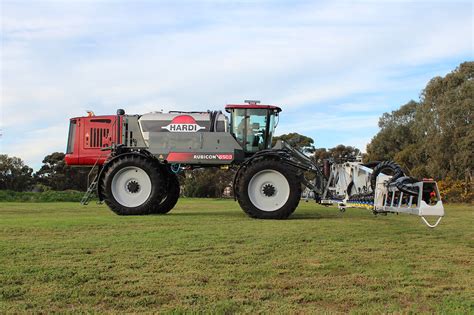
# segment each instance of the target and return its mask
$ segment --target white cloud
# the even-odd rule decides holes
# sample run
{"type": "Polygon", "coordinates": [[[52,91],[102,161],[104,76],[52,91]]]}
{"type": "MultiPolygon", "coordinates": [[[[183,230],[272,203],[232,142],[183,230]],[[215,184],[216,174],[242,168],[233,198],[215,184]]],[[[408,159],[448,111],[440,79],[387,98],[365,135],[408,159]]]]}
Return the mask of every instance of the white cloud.
{"type": "MultiPolygon", "coordinates": [[[[289,119],[282,119],[281,130],[314,132],[324,129],[365,128],[372,133],[380,113],[397,104],[388,100],[391,96],[420,90],[431,75],[446,73],[450,68],[437,66],[447,60],[457,63],[472,55],[472,3],[341,1],[290,4],[269,2],[256,4],[249,2],[191,2],[186,5],[146,2],[41,2],[27,6],[8,1],[4,6],[2,16],[1,109],[0,126],[3,130],[5,142],[21,134],[28,144],[35,143],[34,129],[48,125],[67,126],[68,117],[82,115],[88,108],[99,114],[114,113],[117,108],[125,108],[127,112],[136,113],[165,109],[200,110],[220,108],[227,102],[238,102],[246,98],[256,98],[268,103],[282,104],[289,119]],[[294,121],[308,121],[302,124],[294,121]]],[[[50,134],[51,147],[34,148],[14,147],[18,155],[38,159],[64,143],[67,133],[63,131],[50,134]]]]}
{"type": "Polygon", "coordinates": [[[356,112],[368,112],[373,111],[374,108],[377,104],[365,102],[363,103],[351,102],[347,102],[349,103],[343,103],[332,106],[333,109],[338,112],[349,112],[347,113],[356,112]]]}
{"type": "Polygon", "coordinates": [[[367,146],[370,142],[372,138],[373,137],[346,137],[348,138],[344,138],[341,142],[347,145],[349,145],[358,148],[362,153],[366,153],[366,148],[367,146]]]}
{"type": "Polygon", "coordinates": [[[8,144],[2,143],[5,139],[0,140],[0,143],[3,146],[2,153],[20,157],[27,162],[28,165],[37,167],[41,161],[43,157],[50,153],[64,150],[66,146],[68,126],[65,124],[60,124],[40,129],[28,131],[10,140],[8,144]]]}
{"type": "Polygon", "coordinates": [[[359,129],[373,129],[377,127],[379,116],[375,115],[353,116],[331,115],[323,113],[308,113],[295,122],[282,123],[278,131],[278,134],[283,134],[293,132],[297,132],[301,133],[324,130],[327,131],[339,131],[337,132],[355,131],[359,129]]]}

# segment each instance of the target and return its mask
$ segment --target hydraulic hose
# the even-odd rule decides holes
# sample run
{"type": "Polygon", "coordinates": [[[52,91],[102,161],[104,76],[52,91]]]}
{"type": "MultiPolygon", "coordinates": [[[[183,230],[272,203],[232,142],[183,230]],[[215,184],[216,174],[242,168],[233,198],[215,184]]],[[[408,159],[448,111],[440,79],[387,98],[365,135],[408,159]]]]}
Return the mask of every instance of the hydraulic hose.
{"type": "Polygon", "coordinates": [[[384,161],[380,163],[374,168],[370,178],[372,191],[375,191],[376,180],[378,175],[381,173],[392,176],[391,181],[392,182],[405,175],[402,169],[399,165],[392,161],[384,161]]]}
{"type": "Polygon", "coordinates": [[[419,193],[419,187],[414,185],[414,184],[418,182],[418,180],[412,177],[407,176],[403,176],[394,181],[391,185],[394,185],[397,189],[406,194],[413,195],[418,195],[419,193]]]}

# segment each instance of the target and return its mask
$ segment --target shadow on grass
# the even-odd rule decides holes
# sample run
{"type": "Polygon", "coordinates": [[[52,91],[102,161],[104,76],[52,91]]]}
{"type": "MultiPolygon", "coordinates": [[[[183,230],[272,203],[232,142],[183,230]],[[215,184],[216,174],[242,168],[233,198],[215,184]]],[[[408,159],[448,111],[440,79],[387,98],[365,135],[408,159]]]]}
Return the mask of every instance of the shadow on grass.
{"type": "MultiPolygon", "coordinates": [[[[171,212],[167,214],[163,215],[155,214],[150,216],[158,217],[160,216],[173,217],[202,217],[206,218],[210,217],[219,218],[233,218],[246,219],[258,221],[260,219],[251,218],[241,211],[202,211],[196,210],[198,211],[174,212],[176,213],[171,212]]],[[[321,213],[317,212],[307,213],[302,213],[294,212],[287,220],[295,221],[300,220],[308,220],[331,219],[342,219],[343,215],[337,212],[331,213],[321,213]]]]}
{"type": "Polygon", "coordinates": [[[184,212],[175,212],[171,211],[170,213],[164,214],[152,214],[148,216],[159,217],[223,217],[230,218],[235,217],[246,218],[247,216],[243,213],[236,211],[225,211],[227,212],[219,211],[202,211],[198,210],[194,211],[192,210],[184,212]]]}
{"type": "Polygon", "coordinates": [[[312,213],[303,213],[301,214],[295,213],[287,219],[292,220],[308,220],[327,219],[342,219],[343,215],[339,213],[335,212],[336,213],[323,213],[323,214],[316,212],[312,213]]]}

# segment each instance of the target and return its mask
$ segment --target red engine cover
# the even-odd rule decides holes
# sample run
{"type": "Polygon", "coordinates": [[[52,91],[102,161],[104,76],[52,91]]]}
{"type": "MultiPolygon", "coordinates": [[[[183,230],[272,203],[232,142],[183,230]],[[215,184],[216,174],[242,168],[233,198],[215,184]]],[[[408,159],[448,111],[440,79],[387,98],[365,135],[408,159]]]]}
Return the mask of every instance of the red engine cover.
{"type": "Polygon", "coordinates": [[[117,137],[117,133],[121,134],[121,118],[119,125],[120,129],[119,133],[116,122],[118,116],[112,115],[106,116],[78,117],[70,119],[70,126],[68,144],[65,160],[67,165],[78,166],[92,166],[95,164],[102,165],[110,155],[110,151],[101,151],[102,148],[108,147],[113,143],[120,144],[120,137],[117,137]]]}

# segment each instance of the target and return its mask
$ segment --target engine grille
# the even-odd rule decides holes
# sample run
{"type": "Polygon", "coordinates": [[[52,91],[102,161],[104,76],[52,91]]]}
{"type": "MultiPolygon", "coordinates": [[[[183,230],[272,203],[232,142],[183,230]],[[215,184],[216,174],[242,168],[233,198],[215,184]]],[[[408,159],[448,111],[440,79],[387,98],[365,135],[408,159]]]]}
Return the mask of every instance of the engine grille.
{"type": "MultiPolygon", "coordinates": [[[[109,145],[109,138],[110,130],[107,128],[90,128],[90,134],[89,147],[92,148],[100,148],[105,147],[109,145]]],[[[87,138],[86,140],[86,146],[87,144],[87,138]]]]}

